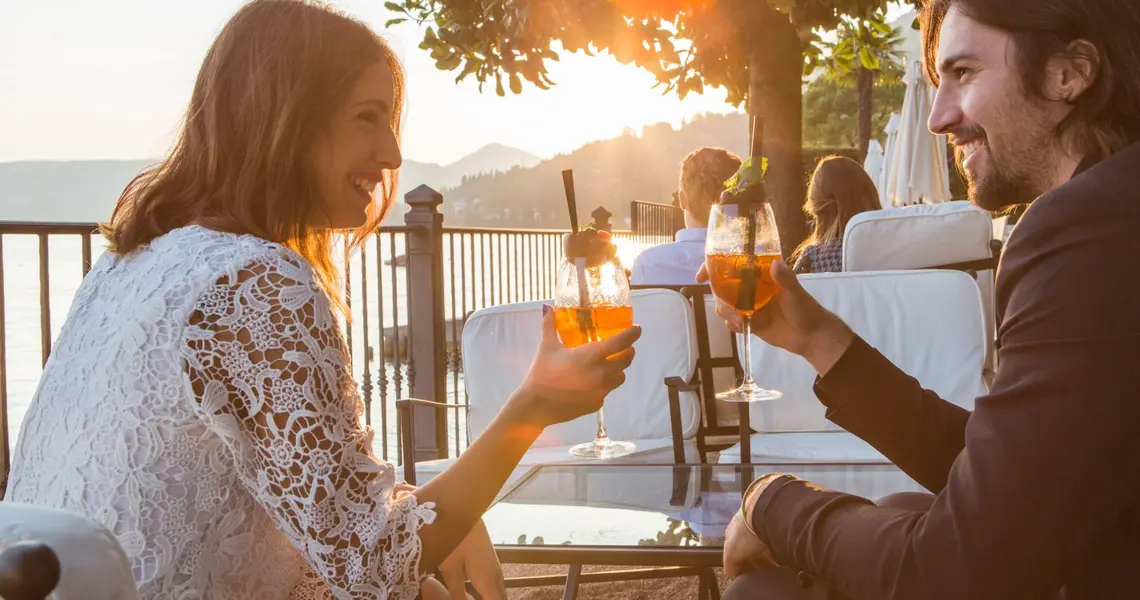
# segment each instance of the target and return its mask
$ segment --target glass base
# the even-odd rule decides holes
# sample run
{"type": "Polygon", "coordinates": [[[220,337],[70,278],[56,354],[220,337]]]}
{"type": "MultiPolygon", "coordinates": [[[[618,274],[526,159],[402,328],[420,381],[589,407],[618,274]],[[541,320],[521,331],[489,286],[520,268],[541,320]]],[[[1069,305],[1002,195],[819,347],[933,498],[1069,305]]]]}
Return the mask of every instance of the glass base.
{"type": "Polygon", "coordinates": [[[770,390],[761,387],[752,382],[748,382],[737,388],[716,394],[715,399],[730,402],[759,402],[776,400],[783,397],[782,391],[770,390]]]}
{"type": "Polygon", "coordinates": [[[575,457],[595,459],[603,459],[614,458],[628,455],[634,452],[636,448],[635,444],[631,442],[615,441],[606,439],[596,440],[574,446],[570,449],[570,454],[575,457]]]}

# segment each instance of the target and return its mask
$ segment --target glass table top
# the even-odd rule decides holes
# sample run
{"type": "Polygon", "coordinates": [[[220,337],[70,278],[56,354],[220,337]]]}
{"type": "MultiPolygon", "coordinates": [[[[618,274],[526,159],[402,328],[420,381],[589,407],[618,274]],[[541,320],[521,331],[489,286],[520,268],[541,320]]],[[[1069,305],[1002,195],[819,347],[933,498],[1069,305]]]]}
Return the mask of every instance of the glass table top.
{"type": "Polygon", "coordinates": [[[791,473],[827,488],[875,499],[901,491],[925,491],[893,465],[880,463],[711,465],[648,465],[599,462],[540,466],[530,470],[490,508],[483,518],[495,546],[668,547],[720,547],[727,525],[740,506],[741,493],[753,479],[770,472],[791,473]]]}

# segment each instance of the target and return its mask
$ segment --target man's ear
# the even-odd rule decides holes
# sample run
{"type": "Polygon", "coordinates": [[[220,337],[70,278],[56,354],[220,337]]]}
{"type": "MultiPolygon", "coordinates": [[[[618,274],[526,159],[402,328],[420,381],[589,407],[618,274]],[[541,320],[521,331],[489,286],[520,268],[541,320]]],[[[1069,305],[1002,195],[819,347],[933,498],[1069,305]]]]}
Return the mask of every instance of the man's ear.
{"type": "Polygon", "coordinates": [[[679,207],[683,210],[688,210],[688,204],[684,190],[679,190],[677,194],[678,202],[679,207]]]}
{"type": "Polygon", "coordinates": [[[1063,101],[1071,105],[1076,103],[1080,96],[1092,86],[1099,74],[1100,59],[1096,46],[1084,39],[1078,39],[1069,43],[1066,51],[1053,57],[1046,63],[1045,94],[1048,99],[1056,101],[1063,101]]]}

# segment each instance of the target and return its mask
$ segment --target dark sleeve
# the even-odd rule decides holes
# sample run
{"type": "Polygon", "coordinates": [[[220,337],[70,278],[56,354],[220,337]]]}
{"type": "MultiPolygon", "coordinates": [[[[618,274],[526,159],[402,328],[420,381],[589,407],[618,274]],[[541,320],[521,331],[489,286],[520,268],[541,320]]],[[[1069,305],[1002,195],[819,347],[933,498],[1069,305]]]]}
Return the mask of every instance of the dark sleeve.
{"type": "MultiPolygon", "coordinates": [[[[779,561],[811,573],[854,600],[1048,598],[1095,563],[1097,549],[1127,518],[1140,496],[1140,478],[1131,475],[1140,457],[1140,402],[1135,398],[1140,385],[1140,297],[1132,275],[1140,247],[1129,230],[1136,215],[1100,214],[1090,218],[1060,210],[1051,224],[1035,217],[1036,205],[1022,220],[1003,260],[998,302],[1006,307],[998,369],[990,394],[979,399],[965,429],[965,446],[952,465],[947,482],[927,512],[875,506],[867,501],[791,479],[760,494],[751,515],[754,528],[779,561]]],[[[949,451],[953,417],[931,418],[944,408],[918,390],[895,383],[889,398],[868,400],[868,415],[857,415],[853,396],[832,410],[848,412],[845,422],[876,434],[872,420],[892,418],[885,409],[902,407],[916,428],[941,440],[925,445],[918,441],[879,440],[893,453],[919,452],[927,461],[918,470],[937,476],[934,457],[949,451]]],[[[875,364],[879,360],[865,350],[849,357],[875,364]]],[[[898,375],[879,362],[876,376],[898,375]]],[[[1087,207],[1092,197],[1065,199],[1087,207]]]]}
{"type": "Polygon", "coordinates": [[[827,418],[872,445],[918,483],[934,493],[944,487],[953,462],[964,447],[965,431],[970,412],[937,396],[934,392],[922,388],[918,381],[901,370],[863,340],[858,337],[825,377],[818,379],[815,386],[815,394],[827,408],[827,418]]]}

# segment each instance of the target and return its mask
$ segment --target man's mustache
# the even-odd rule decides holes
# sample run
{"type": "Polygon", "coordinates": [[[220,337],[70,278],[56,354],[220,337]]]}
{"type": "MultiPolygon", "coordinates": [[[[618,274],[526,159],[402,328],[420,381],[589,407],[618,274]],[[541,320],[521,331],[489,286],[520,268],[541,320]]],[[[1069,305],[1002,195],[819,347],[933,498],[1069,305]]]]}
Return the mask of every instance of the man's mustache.
{"type": "Polygon", "coordinates": [[[985,137],[985,131],[980,125],[970,125],[953,128],[948,133],[952,141],[985,137]]]}

